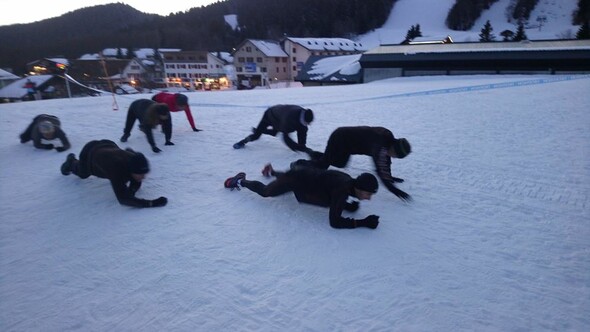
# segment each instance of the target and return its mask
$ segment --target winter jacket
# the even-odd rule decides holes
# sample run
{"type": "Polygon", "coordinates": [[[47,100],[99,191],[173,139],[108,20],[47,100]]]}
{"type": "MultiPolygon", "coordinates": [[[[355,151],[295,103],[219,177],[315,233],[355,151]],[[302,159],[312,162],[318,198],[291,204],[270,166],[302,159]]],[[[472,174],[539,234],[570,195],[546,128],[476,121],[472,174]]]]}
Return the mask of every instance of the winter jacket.
{"type": "Polygon", "coordinates": [[[120,204],[135,207],[151,207],[151,200],[136,198],[135,194],[141,186],[141,182],[135,181],[131,175],[129,164],[130,159],[135,152],[131,150],[122,150],[113,142],[109,140],[102,140],[98,141],[92,141],[87,144],[80,154],[80,162],[85,164],[79,167],[85,167],[85,174],[90,175],[109,180],[117,199],[120,204]]]}
{"type": "Polygon", "coordinates": [[[297,105],[276,105],[267,109],[264,114],[263,121],[268,121],[275,131],[282,132],[284,141],[293,151],[306,151],[306,143],[308,127],[302,123],[303,112],[305,112],[305,109],[297,105]],[[298,143],[296,143],[290,138],[289,133],[293,132],[297,132],[298,143]]]}
{"type": "Polygon", "coordinates": [[[177,106],[176,99],[176,95],[172,93],[161,92],[153,96],[151,99],[159,103],[164,103],[168,105],[170,112],[184,111],[186,115],[188,121],[192,129],[195,130],[196,128],[192,114],[189,106],[187,104],[186,109],[182,109],[177,106]]]}
{"type": "Polygon", "coordinates": [[[41,149],[52,149],[54,148],[53,144],[44,144],[41,140],[49,140],[60,139],[62,146],[61,148],[56,148],[60,151],[65,151],[71,147],[70,143],[66,135],[60,126],[61,126],[60,120],[56,116],[45,114],[41,114],[35,118],[33,127],[30,133],[30,137],[33,141],[34,147],[41,149]],[[50,121],[54,126],[54,132],[51,137],[48,138],[43,135],[39,129],[39,124],[44,121],[50,121]]]}
{"type": "Polygon", "coordinates": [[[131,103],[128,112],[128,118],[125,130],[126,134],[132,128],[127,128],[133,125],[133,117],[139,120],[141,129],[146,135],[148,141],[152,148],[156,146],[153,135],[152,130],[160,124],[164,133],[166,142],[170,142],[172,133],[172,123],[169,112],[167,120],[161,120],[159,117],[159,112],[165,112],[164,108],[168,108],[162,103],[158,103],[149,99],[138,99],[131,103]]]}
{"type": "Polygon", "coordinates": [[[345,167],[351,155],[366,155],[372,157],[375,165],[377,174],[387,188],[394,193],[399,192],[399,189],[395,187],[391,173],[391,159],[387,153],[390,146],[394,143],[395,139],[391,131],[382,127],[356,126],[358,127],[339,127],[330,135],[326,149],[322,160],[329,164],[340,168],[345,167]]]}
{"type": "Polygon", "coordinates": [[[297,200],[300,202],[325,207],[329,207],[329,216],[330,226],[334,228],[356,228],[358,220],[351,218],[342,217],[343,210],[347,210],[351,211],[351,204],[347,202],[349,196],[355,197],[354,192],[354,179],[347,174],[336,170],[322,170],[314,168],[303,167],[288,171],[285,175],[296,179],[297,185],[293,191],[297,200]]]}

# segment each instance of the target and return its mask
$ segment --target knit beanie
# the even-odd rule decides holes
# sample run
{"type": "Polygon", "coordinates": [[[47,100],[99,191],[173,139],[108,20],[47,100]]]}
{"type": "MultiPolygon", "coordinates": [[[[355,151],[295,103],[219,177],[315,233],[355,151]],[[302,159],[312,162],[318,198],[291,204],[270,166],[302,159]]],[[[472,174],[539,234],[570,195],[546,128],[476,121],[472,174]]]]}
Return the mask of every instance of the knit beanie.
{"type": "Polygon", "coordinates": [[[393,146],[395,150],[397,158],[405,158],[410,152],[411,154],[411,147],[408,141],[404,138],[401,138],[394,141],[393,146]]]}
{"type": "Polygon", "coordinates": [[[377,180],[375,176],[369,173],[363,173],[357,177],[354,181],[354,187],[360,190],[372,193],[376,193],[378,189],[378,184],[377,180]]]}
{"type": "Polygon", "coordinates": [[[305,123],[309,124],[310,123],[313,121],[314,117],[313,111],[310,109],[305,109],[304,111],[304,115],[303,120],[304,118],[305,123]]]}
{"type": "Polygon", "coordinates": [[[149,164],[146,158],[142,153],[137,152],[130,158],[129,163],[129,168],[132,174],[145,174],[149,172],[150,171],[149,166],[149,164]]]}
{"type": "Polygon", "coordinates": [[[184,106],[188,105],[188,100],[187,96],[183,94],[178,93],[174,95],[176,96],[175,97],[176,105],[179,106],[184,106]]]}

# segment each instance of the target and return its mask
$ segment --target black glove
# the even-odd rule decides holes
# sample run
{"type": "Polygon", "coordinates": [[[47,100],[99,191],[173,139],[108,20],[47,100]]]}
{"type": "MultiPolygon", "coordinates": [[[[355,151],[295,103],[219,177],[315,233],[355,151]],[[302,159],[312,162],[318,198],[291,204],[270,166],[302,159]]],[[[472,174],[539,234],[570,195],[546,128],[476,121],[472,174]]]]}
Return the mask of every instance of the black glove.
{"type": "Polygon", "coordinates": [[[364,219],[357,221],[357,227],[365,227],[373,229],[376,229],[379,223],[379,216],[375,215],[370,215],[364,219]]]}
{"type": "Polygon", "coordinates": [[[165,206],[167,203],[167,198],[162,196],[157,199],[151,201],[151,207],[158,207],[165,206]]]}
{"type": "Polygon", "coordinates": [[[407,202],[412,201],[412,197],[410,195],[403,191],[396,188],[397,189],[394,193],[396,196],[405,202],[407,202]]]}
{"type": "Polygon", "coordinates": [[[165,145],[169,146],[170,145],[176,145],[172,142],[170,141],[166,141],[168,142],[165,142],[165,145]]]}
{"type": "Polygon", "coordinates": [[[349,203],[347,201],[345,205],[345,210],[350,212],[354,212],[358,210],[359,206],[359,202],[357,201],[353,201],[349,203]]]}
{"type": "Polygon", "coordinates": [[[152,145],[152,151],[156,153],[158,153],[162,151],[162,150],[158,148],[158,147],[154,145],[153,147],[152,145]]]}
{"type": "Polygon", "coordinates": [[[403,183],[404,181],[404,179],[395,177],[392,177],[392,181],[395,183],[403,183]]]}
{"type": "Polygon", "coordinates": [[[55,148],[57,152],[62,152],[68,149],[65,148],[63,147],[57,147],[55,148]]]}
{"type": "Polygon", "coordinates": [[[54,148],[54,145],[52,144],[43,144],[42,147],[44,149],[50,150],[54,148]]]}
{"type": "Polygon", "coordinates": [[[203,130],[199,129],[198,129],[195,127],[196,128],[192,128],[194,132],[198,132],[203,130]]]}

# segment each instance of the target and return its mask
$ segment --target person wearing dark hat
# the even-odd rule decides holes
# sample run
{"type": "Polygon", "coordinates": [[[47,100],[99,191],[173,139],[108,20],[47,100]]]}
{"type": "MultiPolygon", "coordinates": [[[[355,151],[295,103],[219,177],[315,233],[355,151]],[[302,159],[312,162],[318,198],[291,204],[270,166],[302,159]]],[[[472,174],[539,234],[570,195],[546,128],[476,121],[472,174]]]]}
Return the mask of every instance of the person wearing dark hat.
{"type": "Polygon", "coordinates": [[[275,197],[289,192],[293,192],[298,202],[325,207],[329,207],[329,223],[332,228],[353,228],[364,227],[375,229],[379,223],[379,215],[370,215],[362,219],[347,218],[342,216],[343,211],[354,212],[359,209],[359,202],[355,200],[348,202],[349,197],[355,198],[359,200],[370,200],[372,195],[378,191],[378,181],[371,173],[364,173],[355,178],[343,172],[335,170],[325,170],[292,164],[290,170],[286,172],[275,171],[269,163],[262,172],[266,176],[275,176],[275,180],[266,185],[261,182],[246,179],[246,174],[242,172],[224,181],[224,187],[231,189],[246,188],[263,197],[275,197]]]}
{"type": "Polygon", "coordinates": [[[148,161],[142,153],[136,152],[129,148],[125,150],[120,149],[114,141],[106,140],[95,140],[89,142],[84,146],[79,155],[80,159],[76,159],[75,154],[71,153],[67,156],[66,160],[61,166],[61,173],[66,176],[73,173],[82,179],[86,179],[92,175],[109,180],[118,201],[122,205],[142,208],[145,207],[158,207],[167,205],[167,198],[162,196],[154,200],[148,200],[135,197],[136,192],[140,189],[142,182],[147,174],[150,170],[148,161]]]}
{"type": "Polygon", "coordinates": [[[172,123],[168,106],[163,103],[158,103],[149,99],[139,99],[132,102],[128,110],[126,122],[123,135],[120,139],[121,142],[127,142],[134,124],[136,120],[139,120],[139,129],[144,132],[153,151],[158,153],[162,150],[158,148],[155,143],[152,130],[157,126],[161,124],[165,137],[165,145],[175,145],[171,142],[172,130],[172,123]]]}
{"type": "Polygon", "coordinates": [[[169,106],[169,111],[172,112],[184,111],[186,115],[188,121],[193,131],[197,132],[202,130],[196,128],[194,120],[192,115],[187,96],[183,94],[177,93],[173,93],[161,92],[154,95],[151,99],[159,103],[164,103],[169,106]]]}
{"type": "Polygon", "coordinates": [[[411,147],[407,139],[403,138],[396,139],[391,131],[382,127],[357,126],[355,127],[341,127],[332,132],[330,136],[324,153],[311,150],[307,151],[312,160],[300,160],[295,163],[309,165],[323,169],[327,169],[330,166],[344,168],[347,164],[351,155],[364,155],[372,157],[376,168],[377,175],[388,190],[404,201],[411,201],[411,196],[405,192],[396,187],[395,183],[400,183],[405,180],[391,176],[391,158],[397,158],[402,159],[411,153],[411,147]]]}
{"type": "Polygon", "coordinates": [[[36,116],[26,129],[20,136],[20,143],[26,143],[31,140],[33,140],[34,147],[41,149],[45,149],[50,150],[55,148],[56,151],[61,152],[68,150],[71,146],[64,131],[61,128],[61,122],[57,116],[46,114],[41,114],[36,116]],[[62,146],[60,147],[55,147],[54,144],[48,143],[49,144],[43,143],[43,140],[51,141],[56,139],[60,139],[62,146]]]}
{"type": "Polygon", "coordinates": [[[280,131],[283,135],[283,140],[292,151],[307,151],[306,142],[307,138],[308,126],[314,119],[313,111],[296,105],[274,105],[266,110],[257,127],[253,129],[253,133],[232,146],[236,149],[240,149],[244,147],[246,143],[258,140],[262,134],[276,136],[280,131]],[[290,138],[289,133],[297,131],[298,142],[296,143],[290,138]]]}

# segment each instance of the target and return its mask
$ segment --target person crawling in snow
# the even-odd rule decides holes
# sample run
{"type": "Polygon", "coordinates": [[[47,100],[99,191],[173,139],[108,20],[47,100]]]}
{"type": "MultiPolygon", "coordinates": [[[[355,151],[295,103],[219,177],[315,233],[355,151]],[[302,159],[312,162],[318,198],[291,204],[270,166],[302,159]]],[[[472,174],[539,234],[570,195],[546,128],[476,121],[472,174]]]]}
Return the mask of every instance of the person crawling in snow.
{"type": "Polygon", "coordinates": [[[381,127],[357,126],[355,127],[340,127],[333,131],[329,138],[324,153],[311,150],[307,151],[312,160],[299,160],[295,163],[317,167],[321,169],[327,169],[331,166],[342,168],[346,167],[351,155],[364,155],[372,157],[376,170],[377,175],[388,190],[404,201],[411,201],[411,196],[405,192],[396,187],[395,183],[401,183],[405,181],[401,178],[393,177],[391,173],[391,158],[397,158],[402,159],[411,153],[411,147],[407,139],[403,138],[396,139],[390,130],[381,127]]]}
{"type": "Polygon", "coordinates": [[[20,136],[20,143],[26,143],[32,139],[35,148],[49,150],[54,149],[58,152],[62,152],[69,149],[71,146],[64,131],[61,128],[61,122],[57,116],[46,114],[41,114],[36,116],[26,129],[20,136]],[[43,140],[51,141],[59,138],[62,146],[55,147],[54,144],[48,143],[43,143],[43,140]]]}
{"type": "Polygon", "coordinates": [[[178,93],[173,93],[161,92],[151,97],[152,100],[159,103],[165,103],[168,107],[170,112],[184,111],[188,121],[193,131],[196,132],[201,131],[201,129],[197,129],[194,121],[188,101],[188,97],[186,95],[178,93]]]}
{"type": "Polygon", "coordinates": [[[370,215],[362,219],[347,218],[342,216],[343,211],[354,212],[359,209],[359,202],[355,200],[348,202],[349,197],[355,198],[359,200],[370,200],[372,195],[378,191],[378,181],[371,173],[364,173],[355,178],[343,172],[335,170],[323,170],[316,168],[292,164],[290,170],[286,172],[275,171],[269,163],[264,168],[262,172],[266,177],[275,176],[275,180],[266,185],[258,181],[247,180],[245,173],[241,172],[225,181],[224,186],[232,190],[242,187],[254,192],[263,197],[276,197],[292,191],[298,202],[310,204],[329,208],[329,222],[331,227],[339,229],[364,227],[375,229],[379,223],[379,215],[370,215]]]}
{"type": "Polygon", "coordinates": [[[171,142],[172,130],[172,123],[168,106],[163,103],[158,103],[149,99],[139,99],[132,102],[128,110],[123,136],[120,139],[121,142],[127,142],[134,124],[136,120],[139,120],[139,129],[144,132],[151,147],[153,152],[160,153],[162,150],[157,147],[154,139],[152,130],[159,125],[162,125],[162,130],[165,136],[165,145],[175,145],[171,142]]]}
{"type": "Polygon", "coordinates": [[[119,203],[122,205],[141,208],[148,207],[158,207],[167,205],[167,198],[163,196],[153,200],[140,199],[135,196],[147,174],[150,170],[148,161],[142,153],[136,152],[129,148],[122,150],[112,141],[106,140],[94,140],[89,142],[84,146],[79,155],[80,159],[76,159],[75,154],[71,153],[67,156],[66,160],[61,166],[61,173],[66,176],[72,173],[84,180],[92,175],[101,178],[108,179],[119,203]]]}
{"type": "Polygon", "coordinates": [[[262,134],[274,136],[281,132],[285,143],[292,151],[307,151],[306,142],[307,138],[308,126],[313,120],[314,116],[313,111],[297,105],[274,105],[266,110],[257,127],[253,129],[253,133],[232,146],[236,149],[240,149],[244,147],[246,143],[258,140],[262,134]],[[298,142],[296,143],[292,140],[289,134],[296,131],[297,133],[298,142]]]}

